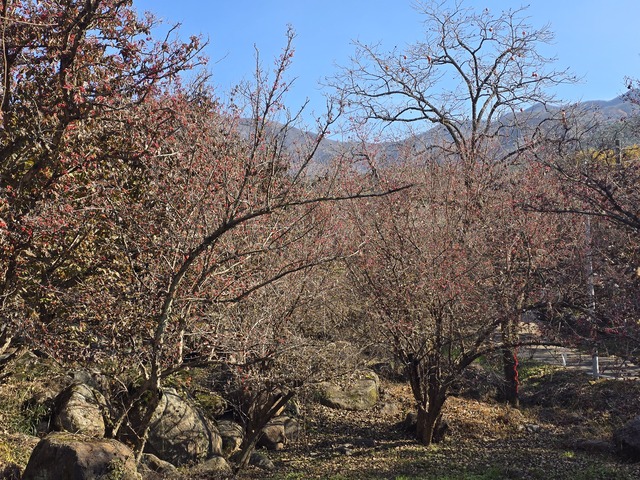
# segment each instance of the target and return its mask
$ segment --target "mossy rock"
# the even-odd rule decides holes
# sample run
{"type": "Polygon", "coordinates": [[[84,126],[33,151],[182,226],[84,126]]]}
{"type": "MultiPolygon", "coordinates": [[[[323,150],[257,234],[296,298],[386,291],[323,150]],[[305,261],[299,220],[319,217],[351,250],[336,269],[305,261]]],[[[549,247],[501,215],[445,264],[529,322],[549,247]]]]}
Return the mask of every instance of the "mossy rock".
{"type": "Polygon", "coordinates": [[[224,398],[212,392],[199,391],[194,394],[194,397],[198,405],[206,415],[212,418],[216,418],[222,416],[228,408],[228,404],[224,398]]]}
{"type": "Polygon", "coordinates": [[[367,410],[373,408],[379,400],[379,377],[373,372],[367,371],[361,373],[357,380],[347,385],[343,388],[328,382],[321,383],[318,387],[318,399],[320,403],[331,408],[356,411],[367,410]]]}
{"type": "Polygon", "coordinates": [[[57,430],[65,431],[100,437],[104,435],[105,431],[105,425],[102,412],[106,407],[106,401],[100,393],[89,386],[84,384],[73,384],[58,395],[55,400],[55,410],[53,418],[53,424],[57,430]]]}
{"type": "Polygon", "coordinates": [[[189,463],[202,461],[214,455],[220,455],[222,451],[222,440],[215,426],[200,410],[189,401],[182,398],[175,389],[165,388],[149,424],[149,433],[144,452],[154,454],[159,458],[169,462],[176,466],[180,466],[189,463]]]}

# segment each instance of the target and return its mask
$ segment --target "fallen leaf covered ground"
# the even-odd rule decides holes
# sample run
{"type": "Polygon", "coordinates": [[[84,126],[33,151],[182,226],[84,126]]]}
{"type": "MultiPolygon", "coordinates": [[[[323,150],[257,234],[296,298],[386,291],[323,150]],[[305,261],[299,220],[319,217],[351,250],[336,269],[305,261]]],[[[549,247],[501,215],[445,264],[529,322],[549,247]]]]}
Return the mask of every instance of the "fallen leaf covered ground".
{"type": "Polygon", "coordinates": [[[602,380],[593,383],[585,374],[544,367],[538,376],[529,377],[522,390],[523,406],[518,410],[493,401],[486,402],[459,397],[448,398],[444,413],[451,428],[444,442],[424,449],[401,424],[405,414],[413,409],[408,386],[399,383],[387,384],[381,405],[372,411],[352,412],[334,410],[312,403],[307,405],[304,416],[305,432],[303,439],[280,452],[267,452],[277,469],[269,474],[252,467],[239,476],[243,479],[450,479],[488,480],[493,479],[583,479],[640,479],[640,465],[621,461],[614,453],[598,450],[610,441],[613,430],[640,412],[640,386],[637,381],[602,380]],[[395,405],[396,413],[383,410],[385,404],[395,405]],[[580,445],[588,442],[597,450],[586,451],[580,445]]]}

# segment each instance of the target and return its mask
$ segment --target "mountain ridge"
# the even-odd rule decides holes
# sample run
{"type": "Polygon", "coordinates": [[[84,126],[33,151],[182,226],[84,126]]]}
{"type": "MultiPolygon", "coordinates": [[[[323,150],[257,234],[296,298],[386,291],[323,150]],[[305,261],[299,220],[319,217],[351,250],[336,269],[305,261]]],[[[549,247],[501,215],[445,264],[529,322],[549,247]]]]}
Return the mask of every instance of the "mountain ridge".
{"type": "MultiPolygon", "coordinates": [[[[626,143],[640,143],[640,107],[629,100],[629,94],[625,93],[609,100],[590,100],[579,102],[560,104],[540,104],[532,105],[521,113],[528,116],[528,121],[534,121],[540,120],[551,113],[555,113],[564,110],[595,120],[601,125],[597,140],[605,144],[609,143],[613,144],[616,138],[626,138],[626,143]],[[631,118],[638,120],[633,122],[627,122],[631,118]]],[[[435,125],[425,131],[405,137],[399,140],[387,140],[373,143],[383,151],[387,158],[391,159],[398,158],[400,150],[410,143],[428,145],[442,130],[442,126],[435,125]]],[[[312,172],[328,163],[332,158],[353,148],[358,143],[351,140],[338,140],[334,138],[323,138],[313,158],[312,172]]],[[[286,150],[293,153],[300,147],[315,140],[317,134],[292,126],[281,140],[286,150]]],[[[249,136],[252,123],[251,119],[241,119],[240,124],[240,131],[242,135],[249,136]]],[[[279,125],[274,123],[274,134],[279,129],[279,125]]],[[[517,134],[513,133],[504,137],[509,139],[517,134]]]]}

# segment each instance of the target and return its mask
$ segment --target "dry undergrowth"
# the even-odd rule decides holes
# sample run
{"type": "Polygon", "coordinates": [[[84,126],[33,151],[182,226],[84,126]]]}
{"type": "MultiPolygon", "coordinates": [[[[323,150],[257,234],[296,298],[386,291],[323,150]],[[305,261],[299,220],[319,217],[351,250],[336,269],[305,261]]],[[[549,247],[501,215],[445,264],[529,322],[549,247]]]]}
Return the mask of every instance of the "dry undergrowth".
{"type": "Polygon", "coordinates": [[[450,433],[444,442],[426,449],[415,442],[401,424],[405,414],[413,408],[408,387],[402,384],[387,384],[382,404],[372,412],[343,412],[312,404],[307,407],[305,419],[306,433],[302,443],[288,446],[285,451],[268,454],[276,466],[276,471],[268,475],[256,469],[247,470],[239,477],[250,479],[424,479],[542,479],[640,479],[640,465],[622,462],[614,455],[601,450],[584,451],[580,440],[599,440],[596,448],[605,447],[613,430],[640,411],[640,386],[639,382],[602,381],[592,382],[582,374],[561,372],[545,367],[539,378],[533,377],[523,389],[523,406],[519,411],[495,402],[485,402],[458,397],[449,398],[445,407],[445,414],[451,428],[450,433]],[[385,403],[397,405],[397,412],[389,414],[382,410],[385,403]]]}
{"type": "Polygon", "coordinates": [[[5,371],[6,377],[0,381],[0,473],[6,465],[12,463],[24,468],[33,449],[39,440],[37,436],[39,432],[47,428],[46,423],[50,415],[51,401],[54,394],[60,389],[65,377],[62,369],[54,362],[38,358],[31,353],[27,352],[6,367],[5,371]]]}

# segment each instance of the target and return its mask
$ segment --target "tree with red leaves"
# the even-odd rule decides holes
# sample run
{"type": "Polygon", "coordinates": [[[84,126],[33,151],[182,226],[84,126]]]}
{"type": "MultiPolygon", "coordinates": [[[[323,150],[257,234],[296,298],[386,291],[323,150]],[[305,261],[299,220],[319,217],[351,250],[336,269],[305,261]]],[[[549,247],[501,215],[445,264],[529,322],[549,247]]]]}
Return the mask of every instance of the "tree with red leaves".
{"type": "Polygon", "coordinates": [[[2,22],[2,73],[0,117],[0,315],[3,319],[0,335],[0,349],[5,350],[17,334],[25,338],[25,329],[35,322],[43,328],[53,316],[56,307],[49,302],[56,292],[77,284],[103,268],[109,254],[99,250],[110,241],[89,218],[93,216],[83,205],[87,197],[98,194],[93,187],[94,179],[116,174],[122,166],[136,163],[147,147],[121,134],[128,131],[136,110],[178,78],[179,73],[199,63],[200,39],[194,38],[185,43],[176,40],[171,32],[162,42],[152,42],[149,36],[157,22],[150,16],[139,20],[129,1],[107,0],[41,2],[25,1],[3,1],[0,15],[2,22]],[[56,203],[55,212],[48,208],[56,203]]]}
{"type": "Polygon", "coordinates": [[[5,333],[21,332],[24,340],[55,357],[94,365],[111,380],[104,388],[109,404],[107,436],[132,440],[139,455],[144,449],[149,423],[167,377],[196,366],[224,365],[240,372],[245,386],[249,385],[246,373],[253,372],[253,398],[239,467],[244,466],[262,428],[310,375],[276,375],[270,369],[288,349],[295,332],[281,320],[292,319],[300,301],[286,298],[262,320],[261,335],[243,335],[245,324],[224,321],[225,315],[232,316],[240,302],[257,305],[262,288],[284,296],[283,281],[345,254],[327,234],[331,221],[330,205],[341,200],[390,194],[343,181],[348,165],[338,160],[326,168],[321,179],[308,174],[315,152],[339,113],[330,110],[316,133],[292,148],[288,139],[301,113],[289,114],[283,102],[290,85],[284,76],[293,58],[293,31],[288,32],[287,43],[272,72],[264,72],[257,60],[255,83],[238,87],[234,104],[224,105],[201,78],[184,87],[178,74],[193,63],[199,48],[197,38],[186,44],[166,41],[155,44],[146,38],[154,21],[137,19],[128,2],[93,2],[55,4],[23,3],[23,8],[5,12],[5,17],[14,19],[18,33],[23,27],[46,33],[44,44],[21,46],[29,61],[14,64],[9,41],[5,69],[7,105],[4,115],[6,144],[2,176],[3,254],[5,258],[3,307],[14,324],[5,325],[5,333]],[[249,112],[250,120],[240,120],[240,112],[249,112]],[[45,24],[42,17],[57,19],[45,24]]]}

